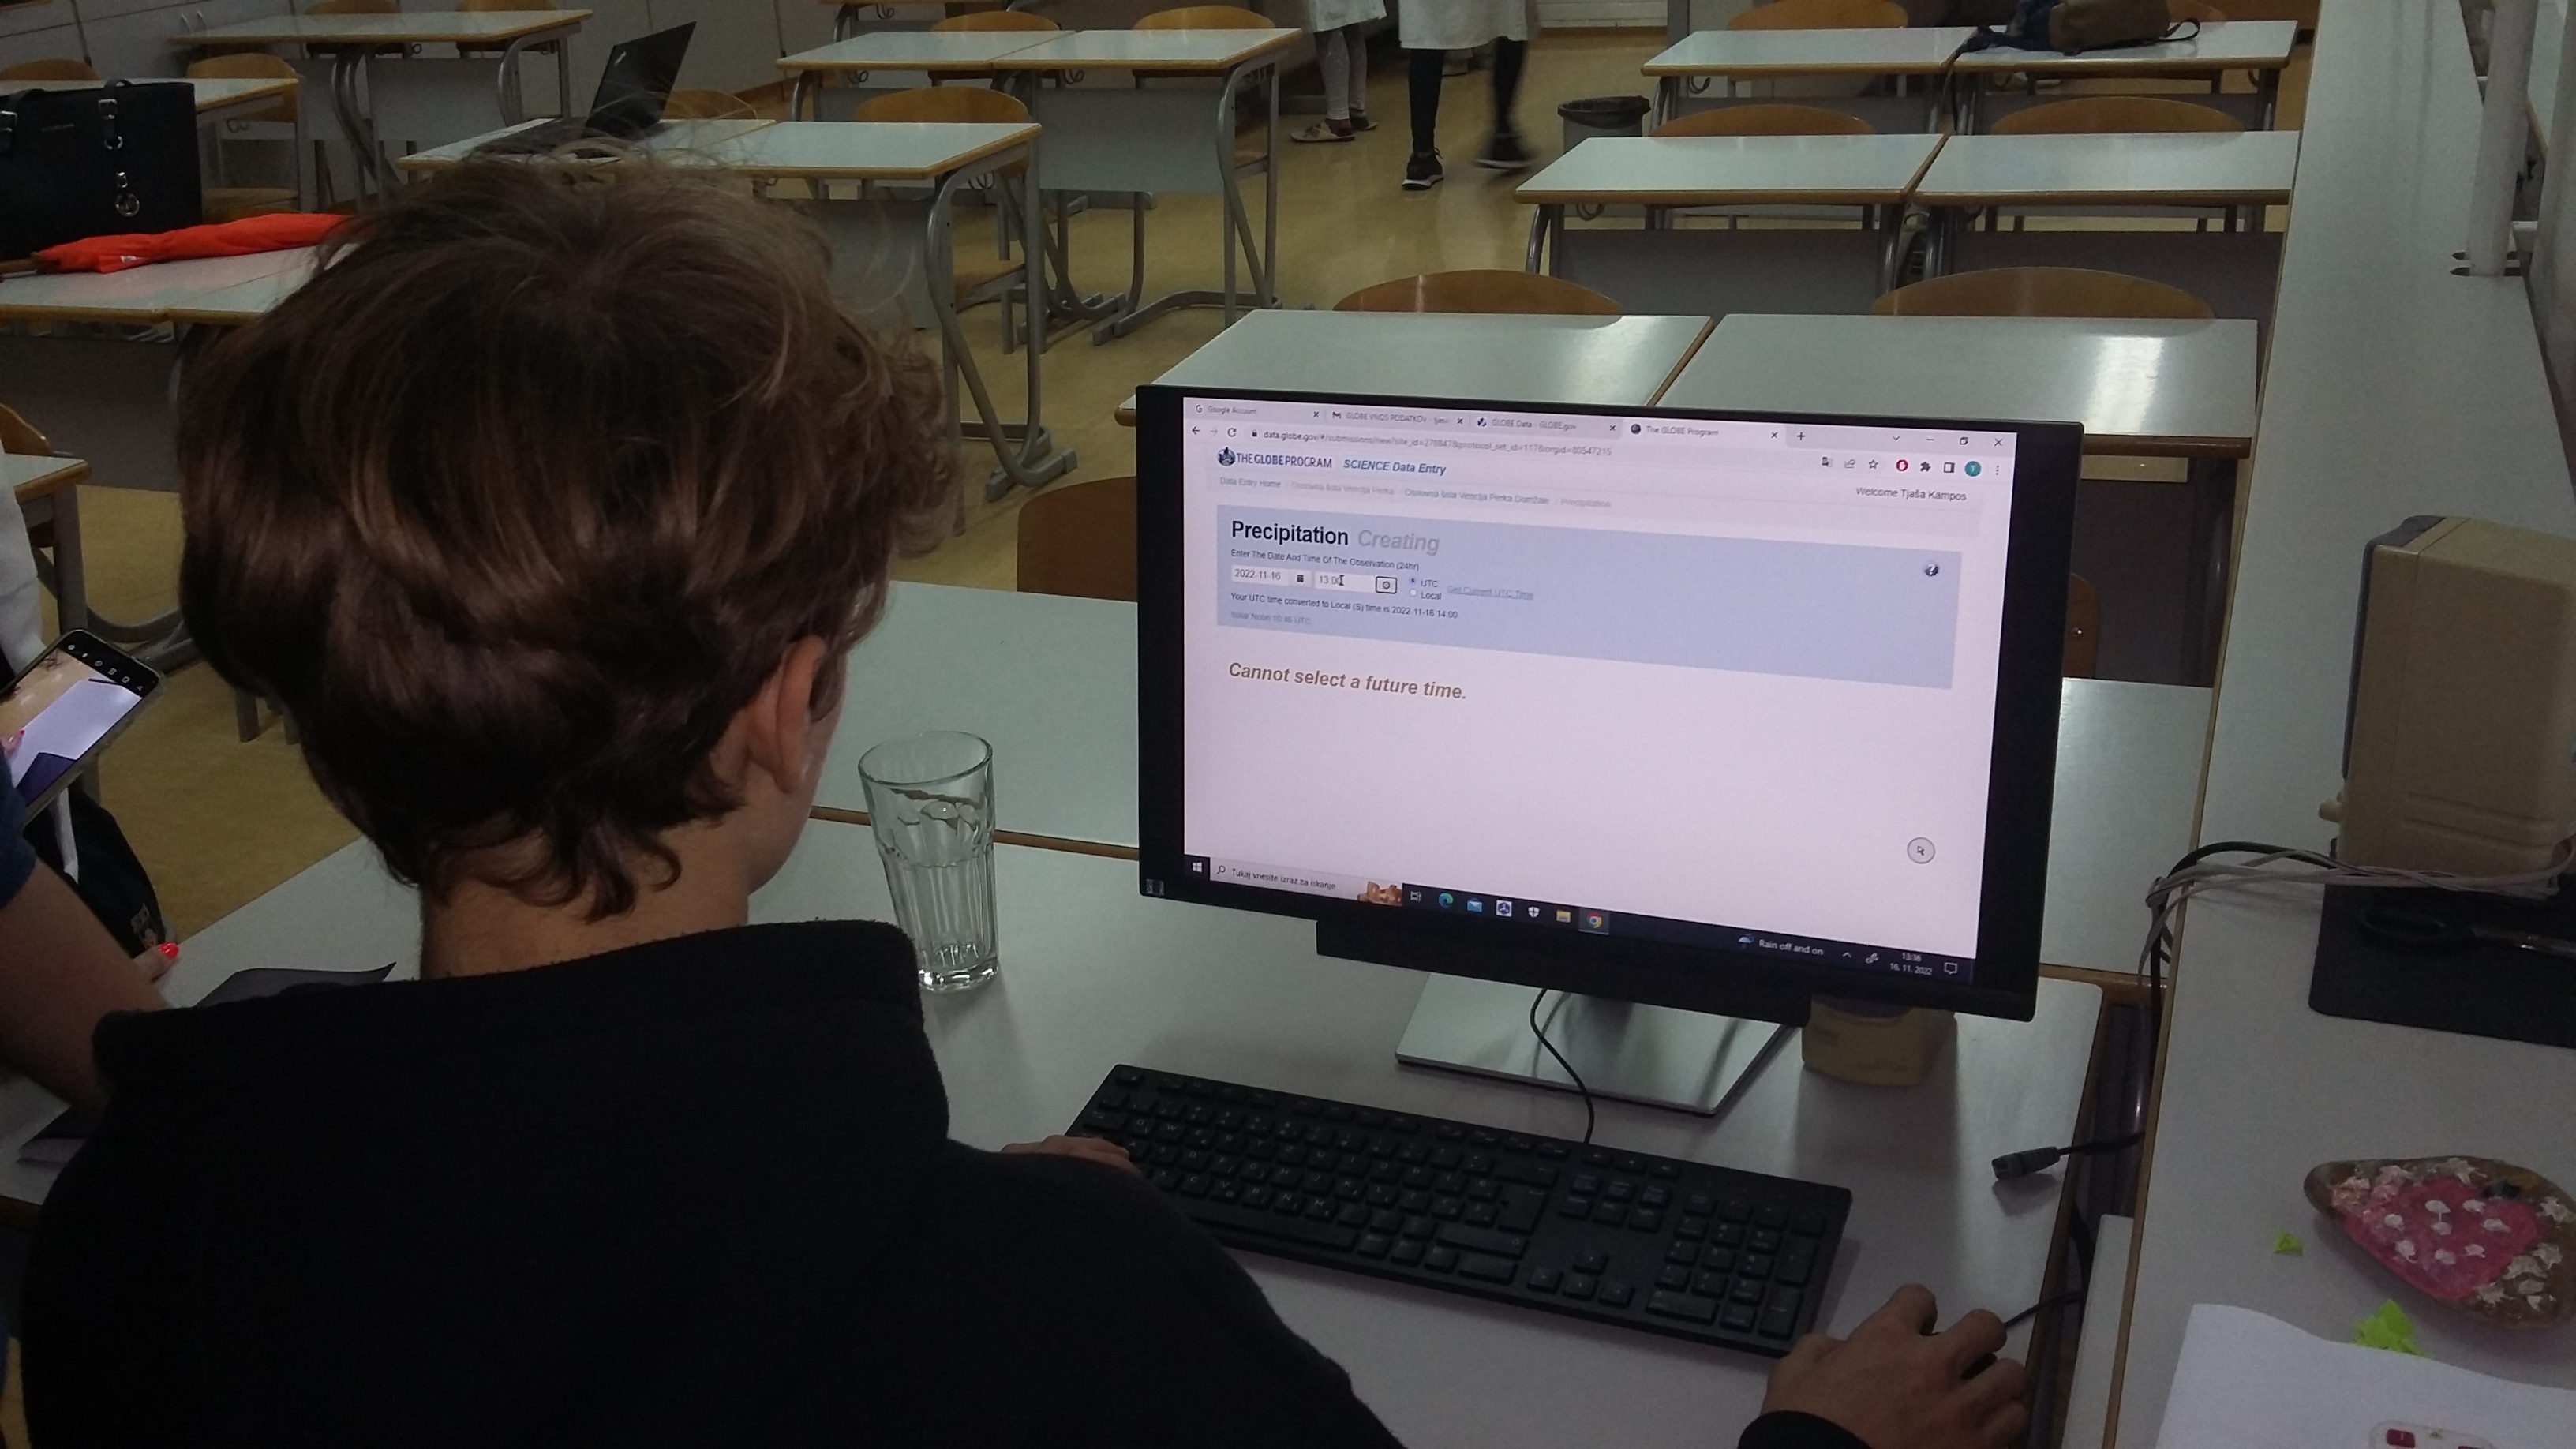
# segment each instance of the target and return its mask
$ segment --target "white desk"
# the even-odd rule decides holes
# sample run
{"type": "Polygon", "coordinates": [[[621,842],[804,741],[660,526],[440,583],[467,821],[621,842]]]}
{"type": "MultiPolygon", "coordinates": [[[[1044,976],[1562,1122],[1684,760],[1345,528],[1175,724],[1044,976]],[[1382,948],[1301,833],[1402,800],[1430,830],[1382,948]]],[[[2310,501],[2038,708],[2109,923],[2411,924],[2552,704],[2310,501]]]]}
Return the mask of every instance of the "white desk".
{"type": "MultiPolygon", "coordinates": [[[[1315,957],[1305,922],[1142,899],[1129,862],[1002,846],[996,866],[1003,977],[992,989],[926,1003],[929,1032],[949,1090],[952,1135],[987,1148],[1063,1129],[1109,1067],[1124,1060],[1553,1134],[1580,1132],[1581,1110],[1571,1097],[1396,1066],[1392,1051],[1423,980],[1418,973],[1315,957]]],[[[2087,1071],[2101,996],[2093,986],[2044,980],[2033,1024],[1961,1019],[1955,1047],[1923,1087],[1894,1091],[1848,1086],[1803,1071],[1793,1045],[1774,1055],[1728,1114],[1712,1122],[1605,1102],[1596,1139],[1611,1145],[1838,1183],[1854,1191],[1854,1211],[1819,1321],[1846,1333],[1902,1281],[1926,1282],[1953,1314],[1980,1302],[2010,1313],[2038,1299],[2061,1198],[2056,1174],[1998,1189],[1985,1165],[1993,1155],[2067,1138],[2087,1071]]],[[[1244,1255],[1290,1326],[1349,1368],[1362,1395],[1410,1445],[1708,1444],[1754,1416],[1769,1361],[1244,1255]]],[[[417,966],[409,895],[383,879],[363,843],[335,855],[190,941],[169,993],[191,1001],[243,965],[417,966]]],[[[887,915],[882,873],[864,829],[817,822],[780,875],[752,903],[756,921],[887,915]]],[[[16,1165],[15,1148],[45,1115],[20,1084],[0,1105],[0,1193],[40,1195],[50,1175],[16,1165]]]]}
{"type": "MultiPolygon", "coordinates": [[[[638,152],[678,165],[708,163],[713,147],[777,123],[757,118],[684,118],[660,122],[639,138],[615,143],[613,152],[605,142],[599,157],[549,157],[557,160],[578,159],[610,164],[618,153],[638,152]]],[[[396,158],[396,169],[412,172],[435,172],[453,169],[475,155],[482,147],[548,123],[546,118],[539,118],[396,158]]]]}
{"type": "Polygon", "coordinates": [[[2256,323],[2242,320],[2199,322],[2082,319],[1739,315],[1726,318],[1663,398],[1669,405],[1729,409],[2078,422],[2084,427],[2086,454],[2186,458],[2190,494],[2185,547],[2163,563],[2166,596],[2180,599],[2184,678],[2209,679],[2223,625],[2236,499],[2235,461],[2251,454],[2257,413],[2258,344],[2256,323]]]}
{"type": "MultiPolygon", "coordinates": [[[[2249,488],[2200,835],[2322,847],[2334,833],[2314,809],[2337,785],[2363,541],[2412,514],[2457,512],[2563,534],[2576,532],[2576,509],[2523,284],[2451,275],[2474,166],[2481,107],[2460,30],[2401,0],[2337,0],[2317,33],[2297,202],[2290,218],[2256,459],[2249,488]]],[[[2383,1298],[2400,1301],[2432,1359],[2516,1379],[2576,1386],[2567,1334],[2495,1332],[2425,1301],[2356,1257],[2303,1200],[2299,1179],[2310,1165],[2342,1157],[2473,1151],[2520,1161],[2563,1183],[2576,1179],[2568,1104],[2576,1101],[2576,1053],[2318,1016],[2304,1007],[2318,903],[2304,894],[2264,904],[2209,897],[2193,905],[2181,947],[2114,1417],[2120,1449],[2153,1446],[2189,1310],[2197,1302],[2238,1303],[2339,1341],[2383,1298]],[[2275,1229],[2297,1231],[2309,1244],[2300,1258],[2269,1252],[2275,1229]]]]}
{"type": "MultiPolygon", "coordinates": [[[[1658,118],[1670,119],[1719,80],[1757,80],[1812,76],[1933,76],[1971,33],[1971,27],[1951,26],[1874,30],[1701,31],[1673,36],[1675,42],[1644,65],[1643,73],[1658,80],[1658,118]]],[[[2192,38],[2071,55],[2011,48],[1988,49],[1959,57],[1958,74],[1977,77],[2023,74],[2061,78],[2182,77],[2213,80],[2231,71],[2250,71],[2258,82],[2256,123],[2269,126],[2280,71],[2286,66],[2296,41],[2296,22],[2248,20],[2208,24],[2192,38]]],[[[1973,103],[1977,87],[1962,87],[1962,94],[1973,103]]],[[[2195,101],[2225,102],[2223,96],[2195,97],[2195,101]]]]}
{"type": "Polygon", "coordinates": [[[2263,206],[2288,202],[2298,164],[2299,131],[2250,131],[2238,133],[2175,133],[2107,135],[1965,135],[1951,138],[1914,188],[1914,201],[1926,207],[1982,208],[1992,206],[2263,206]]]}
{"type": "MultiPolygon", "coordinates": [[[[847,702],[817,799],[818,810],[853,820],[867,810],[856,772],[858,754],[879,741],[931,728],[969,729],[994,743],[998,825],[1040,840],[1133,851],[1138,842],[1134,605],[918,584],[896,585],[883,624],[851,656],[847,702]]],[[[2132,974],[2145,928],[2144,891],[2190,844],[2210,696],[2204,689],[2069,679],[2061,710],[2048,902],[2043,924],[2042,960],[2054,965],[2132,974]]]]}
{"type": "MultiPolygon", "coordinates": [[[[201,125],[218,123],[236,110],[261,109],[265,103],[297,93],[301,83],[292,77],[202,78],[134,77],[136,84],[185,84],[192,87],[197,118],[201,125]]],[[[5,82],[10,91],[29,90],[65,91],[98,89],[104,82],[84,80],[30,80],[5,82]]]]}
{"type": "Polygon", "coordinates": [[[2251,454],[2257,413],[2258,344],[2253,323],[2094,319],[1745,315],[1728,316],[1693,356],[1661,400],[1671,406],[1745,410],[2065,421],[2083,424],[2087,454],[2239,459],[2251,454]]]}
{"type": "Polygon", "coordinates": [[[1942,136],[1917,133],[1861,136],[1629,137],[1587,139],[1520,185],[1514,199],[1535,206],[1525,265],[1600,290],[1630,311],[1726,314],[1747,311],[1859,312],[1888,287],[1897,210],[1943,148],[1942,136]],[[1851,207],[1861,229],[1678,229],[1670,216],[1674,208],[1781,205],[1851,207]],[[1645,207],[1645,224],[1568,228],[1567,207],[1645,207]]]}
{"type": "MultiPolygon", "coordinates": [[[[946,420],[952,441],[965,435],[957,384],[962,377],[980,419],[974,433],[990,443],[998,467],[986,486],[987,498],[999,498],[1015,485],[1038,487],[1075,466],[1075,454],[1054,448],[1041,420],[1042,384],[1038,349],[1026,350],[1024,421],[1001,419],[957,317],[952,203],[959,188],[988,179],[1005,185],[1016,167],[1023,178],[1033,170],[1041,128],[1031,123],[851,123],[733,119],[664,122],[640,146],[671,165],[717,169],[766,183],[788,179],[812,183],[813,196],[800,204],[818,221],[832,249],[835,293],[852,306],[890,323],[918,325],[925,312],[942,337],[946,420]],[[856,200],[828,197],[825,182],[906,183],[928,189],[924,199],[861,195],[856,200]],[[918,259],[898,273],[887,258],[918,259]]],[[[1023,208],[1021,284],[1030,299],[1045,298],[1043,218],[1032,196],[1023,208]]],[[[452,168],[482,146],[511,134],[508,129],[403,158],[396,165],[409,170],[452,168]]],[[[555,156],[522,158],[572,164],[615,164],[614,148],[595,158],[555,156]]]]}
{"type": "MultiPolygon", "coordinates": [[[[1399,314],[1299,310],[1254,312],[1214,337],[1154,381],[1166,384],[1522,401],[1644,405],[1656,401],[1711,329],[1710,319],[1699,316],[1588,317],[1529,314],[1399,314]]],[[[1117,422],[1134,425],[1132,397],[1117,410],[1117,422]]]]}
{"type": "Polygon", "coordinates": [[[996,824],[1014,834],[1134,849],[1137,843],[1135,606],[1126,603],[899,582],[876,629],[852,653],[842,715],[816,800],[817,810],[861,814],[868,808],[856,767],[862,753],[878,742],[936,728],[979,733],[994,746],[996,824]]]}
{"type": "Polygon", "coordinates": [[[161,263],[108,273],[23,274],[0,279],[0,321],[93,322],[144,325],[170,320],[170,309],[243,284],[304,275],[312,256],[311,248],[161,263]]]}
{"type": "Polygon", "coordinates": [[[1241,307],[1276,308],[1280,62],[1303,32],[1291,29],[1072,31],[996,57],[992,68],[1012,80],[1048,133],[1038,172],[1047,191],[1212,193],[1221,196],[1222,286],[1217,290],[1180,290],[1144,301],[1143,210],[1133,213],[1136,242],[1129,290],[1092,329],[1095,344],[1125,334],[1172,309],[1217,305],[1230,326],[1241,307]],[[1043,85],[1045,75],[1118,71],[1204,79],[1204,88],[1105,88],[1043,85]],[[1236,96],[1255,77],[1263,78],[1267,121],[1260,151],[1241,151],[1236,140],[1236,96]],[[1258,167],[1264,183],[1264,218],[1257,248],[1241,186],[1242,172],[1258,167]],[[1250,297],[1236,290],[1237,246],[1249,262],[1250,297]]]}
{"type": "Polygon", "coordinates": [[[373,179],[381,163],[372,119],[359,102],[359,75],[371,55],[383,48],[435,44],[501,48],[494,79],[499,118],[507,126],[523,120],[520,60],[531,45],[555,48],[559,114],[572,115],[569,41],[593,12],[581,8],[544,11],[410,12],[321,16],[287,14],[174,34],[170,44],[185,49],[298,45],[332,54],[331,101],[342,132],[353,140],[362,170],[373,179]]]}
{"type": "Polygon", "coordinates": [[[937,76],[991,73],[996,58],[1046,42],[1059,32],[877,30],[838,38],[831,44],[783,57],[776,63],[793,81],[790,115],[819,120],[817,88],[825,84],[862,85],[875,72],[937,76]]]}
{"type": "Polygon", "coordinates": [[[58,622],[63,631],[88,627],[78,485],[87,481],[91,472],[88,462],[73,457],[0,454],[0,483],[12,491],[29,529],[50,522],[54,530],[54,560],[58,622]]]}
{"type": "Polygon", "coordinates": [[[820,0],[835,7],[834,37],[836,41],[859,35],[872,19],[878,27],[874,33],[918,33],[951,13],[1029,8],[1029,0],[1016,0],[1006,5],[1003,0],[954,0],[907,3],[902,0],[820,0]]]}
{"type": "Polygon", "coordinates": [[[2251,131],[2229,134],[1958,136],[1949,140],[1915,189],[1913,201],[1935,213],[1930,267],[1940,273],[2022,265],[2072,266],[2129,273],[2190,290],[2222,317],[2268,322],[2276,290],[2281,234],[2261,230],[2262,208],[2290,200],[2297,170],[2300,132],[2251,131]],[[1984,207],[2231,208],[2225,228],[2203,232],[2072,229],[1972,229],[1971,220],[1984,207]]]}

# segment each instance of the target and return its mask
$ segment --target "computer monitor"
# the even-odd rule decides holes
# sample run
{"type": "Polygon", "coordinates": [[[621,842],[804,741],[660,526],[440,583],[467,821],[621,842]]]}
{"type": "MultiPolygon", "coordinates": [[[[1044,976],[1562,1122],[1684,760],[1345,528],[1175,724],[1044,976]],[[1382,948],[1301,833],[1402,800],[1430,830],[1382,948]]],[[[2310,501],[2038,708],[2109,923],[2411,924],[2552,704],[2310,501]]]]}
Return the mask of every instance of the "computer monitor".
{"type": "Polygon", "coordinates": [[[695,24],[690,21],[613,46],[604,69],[585,125],[593,134],[628,139],[639,137],[659,123],[679,76],[695,24]]]}
{"type": "MultiPolygon", "coordinates": [[[[1797,1024],[1816,994],[2026,1019],[2034,1012],[2080,429],[2071,425],[1728,413],[1153,387],[1138,390],[1141,885],[1148,895],[1315,919],[1319,951],[1519,988],[1502,999],[1526,1008],[1541,987],[1615,1003],[1797,1024]]],[[[1634,1028],[1638,1011],[1596,1014],[1612,1037],[1634,1028]]]]}

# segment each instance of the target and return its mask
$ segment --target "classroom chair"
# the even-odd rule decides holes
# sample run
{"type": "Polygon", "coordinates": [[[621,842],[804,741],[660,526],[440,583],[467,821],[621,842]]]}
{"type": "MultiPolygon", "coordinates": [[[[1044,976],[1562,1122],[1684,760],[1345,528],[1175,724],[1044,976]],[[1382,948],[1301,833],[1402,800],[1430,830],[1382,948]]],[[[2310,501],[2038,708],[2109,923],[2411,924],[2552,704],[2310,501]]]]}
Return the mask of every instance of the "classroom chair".
{"type": "MultiPolygon", "coordinates": [[[[292,95],[253,115],[227,119],[215,138],[214,153],[217,184],[204,190],[203,211],[206,222],[230,221],[253,215],[298,209],[301,198],[301,188],[231,187],[224,144],[225,139],[293,143],[300,96],[292,95]]],[[[238,52],[201,58],[187,65],[185,73],[188,78],[227,79],[296,79],[299,73],[283,58],[264,52],[238,52]]],[[[303,176],[306,157],[295,157],[298,178],[303,176]]]]}
{"type": "Polygon", "coordinates": [[[979,10],[949,16],[933,23],[930,28],[935,31],[1055,31],[1060,29],[1056,22],[1034,12],[1007,10],[979,10]]]}
{"type": "MultiPolygon", "coordinates": [[[[22,457],[49,457],[56,453],[48,436],[8,405],[0,404],[0,452],[22,457]]],[[[35,500],[21,497],[22,509],[33,504],[35,509],[27,519],[27,531],[31,542],[38,551],[40,579],[48,589],[56,588],[51,569],[46,563],[46,550],[53,548],[55,533],[50,500],[35,500]]]]}
{"type": "Polygon", "coordinates": [[[81,60],[70,58],[47,58],[21,62],[0,68],[0,81],[99,81],[103,79],[100,73],[81,60]]]}
{"type": "Polygon", "coordinates": [[[1125,476],[1058,485],[1036,493],[1025,502],[1017,517],[1017,586],[1018,591],[1134,602],[1137,595],[1136,478],[1125,476]]]}
{"type": "Polygon", "coordinates": [[[1147,14],[1136,20],[1131,28],[1138,30],[1195,29],[1263,29],[1276,28],[1277,23],[1261,13],[1243,7],[1218,4],[1206,4],[1180,7],[1147,14]]]}
{"type": "Polygon", "coordinates": [[[2214,313],[2198,296],[2167,284],[2118,273],[2063,267],[2010,267],[1971,271],[1923,280],[1885,293],[1872,304],[1873,316],[1966,316],[2209,320],[2214,313]]]}
{"type": "Polygon", "coordinates": [[[2070,573],[2061,673],[2068,678],[2090,679],[2096,677],[2098,663],[2100,611],[2098,596],[2093,585],[2081,575],[2070,573]]]}
{"type": "MultiPolygon", "coordinates": [[[[554,11],[560,8],[553,0],[455,0],[455,9],[465,13],[554,11]]],[[[460,43],[456,50],[460,57],[502,54],[507,48],[507,42],[460,43]]],[[[565,60],[562,44],[558,40],[529,45],[528,50],[549,52],[560,66],[565,60]]]]}
{"type": "Polygon", "coordinates": [[[1757,103],[1696,111],[1666,122],[1650,133],[1656,137],[1857,135],[1877,134],[1871,123],[1851,115],[1814,106],[1782,103],[1757,103]]]}
{"type": "Polygon", "coordinates": [[[1419,275],[1382,282],[1351,293],[1335,304],[1336,311],[1436,313],[1531,314],[1594,316],[1622,316],[1619,304],[1591,288],[1556,277],[1507,269],[1471,269],[1419,275]]]}
{"type": "Polygon", "coordinates": [[[2067,99],[2034,106],[1998,118],[1988,130],[1994,135],[2131,134],[2138,133],[2236,133],[2245,129],[2240,121],[2208,106],[2148,95],[2095,95],[2067,99]]]}
{"type": "Polygon", "coordinates": [[[1905,9],[1889,0],[1771,0],[1735,15],[1727,22],[1729,30],[1768,30],[1902,28],[1908,23],[1905,9]]]}
{"type": "Polygon", "coordinates": [[[714,89],[674,89],[667,98],[663,110],[666,119],[756,119],[759,111],[751,102],[736,94],[714,89]]]}
{"type": "MultiPolygon", "coordinates": [[[[1010,93],[981,87],[927,86],[875,96],[855,107],[853,123],[1026,123],[1031,119],[1026,104],[1010,93]]],[[[1001,303],[1005,352],[1016,348],[1013,306],[1025,301],[1021,264],[1009,261],[1009,242],[1019,234],[1017,206],[1008,187],[997,190],[997,262],[974,267],[954,261],[954,305],[960,310],[987,302],[1001,303]]],[[[1025,175],[1025,163],[1014,163],[995,172],[996,179],[1010,181],[1025,175]]],[[[1055,251],[1053,236],[1048,249],[1055,251]]]]}
{"type": "MultiPolygon", "coordinates": [[[[2239,120],[2209,106],[2151,95],[2088,95],[2033,106],[1998,117],[1987,130],[1995,135],[2143,134],[2148,133],[2241,133],[2244,128],[2239,120]]],[[[2030,207],[1988,210],[1987,228],[1995,229],[2008,214],[2015,230],[2022,230],[2027,216],[2054,214],[2171,216],[2170,208],[2030,207]]],[[[2234,213],[2229,207],[2200,210],[2194,230],[2207,231],[2213,220],[2230,223],[2234,213]]]]}

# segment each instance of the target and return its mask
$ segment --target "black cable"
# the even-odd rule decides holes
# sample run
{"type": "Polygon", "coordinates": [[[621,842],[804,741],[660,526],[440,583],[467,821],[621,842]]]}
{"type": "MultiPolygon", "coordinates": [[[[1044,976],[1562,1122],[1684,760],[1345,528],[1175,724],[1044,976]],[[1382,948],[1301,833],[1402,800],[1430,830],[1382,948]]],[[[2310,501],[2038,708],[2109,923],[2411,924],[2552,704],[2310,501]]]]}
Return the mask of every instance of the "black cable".
{"type": "Polygon", "coordinates": [[[2086,1296],[2081,1288],[2064,1291],[2041,1300],[2004,1321],[2003,1328],[2007,1331],[2044,1311],[2080,1301],[2086,1296]]]}
{"type": "Polygon", "coordinates": [[[1582,1139],[1583,1145],[1590,1145],[1594,1135],[1596,1112],[1593,1095],[1579,1074],[1548,1038],[1538,1019],[1539,1008],[1549,991],[1541,987],[1534,997],[1529,1010],[1529,1026],[1538,1043],[1571,1079],[1581,1097],[1586,1113],[1586,1124],[1582,1139]]]}
{"type": "Polygon", "coordinates": [[[1994,1159],[1992,1165],[1997,1180],[2006,1181],[2035,1174],[2068,1157],[2123,1150],[2143,1141],[2144,1132],[2134,1132],[2118,1138],[2092,1140],[2060,1147],[2025,1150],[1994,1159]]]}

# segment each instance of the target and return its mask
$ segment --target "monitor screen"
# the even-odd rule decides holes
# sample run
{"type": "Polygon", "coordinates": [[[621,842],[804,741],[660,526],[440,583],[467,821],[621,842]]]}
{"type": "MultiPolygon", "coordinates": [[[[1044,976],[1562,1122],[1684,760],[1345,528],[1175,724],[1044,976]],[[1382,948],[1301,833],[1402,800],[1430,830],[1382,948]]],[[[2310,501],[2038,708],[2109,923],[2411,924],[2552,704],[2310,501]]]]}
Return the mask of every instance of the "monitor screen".
{"type": "Polygon", "coordinates": [[[640,137],[660,121],[683,64],[695,23],[688,22],[614,46],[603,70],[587,121],[589,129],[604,135],[628,138],[640,137]]]}
{"type": "Polygon", "coordinates": [[[1583,990],[1586,963],[1622,963],[1626,995],[1721,1005],[1730,984],[1756,981],[2025,1016],[2034,984],[2077,435],[2066,426],[1733,416],[1154,389],[1140,398],[1143,618],[1146,890],[1289,913],[1385,912],[1405,933],[1558,964],[1557,985],[1583,990]]]}

